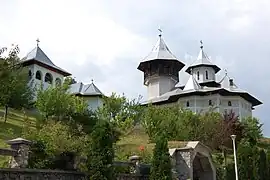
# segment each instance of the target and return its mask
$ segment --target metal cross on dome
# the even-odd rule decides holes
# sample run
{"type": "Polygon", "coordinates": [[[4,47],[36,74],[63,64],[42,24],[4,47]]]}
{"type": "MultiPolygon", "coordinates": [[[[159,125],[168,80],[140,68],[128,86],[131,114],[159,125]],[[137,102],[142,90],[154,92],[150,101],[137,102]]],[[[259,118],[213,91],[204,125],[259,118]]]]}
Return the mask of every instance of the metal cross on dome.
{"type": "Polygon", "coordinates": [[[200,48],[203,49],[203,42],[204,41],[200,40],[200,44],[201,44],[200,48]]]}
{"type": "Polygon", "coordinates": [[[37,42],[37,46],[39,46],[39,43],[40,41],[38,37],[36,41],[37,42]]]}
{"type": "Polygon", "coordinates": [[[158,31],[160,32],[159,36],[163,35],[162,34],[162,30],[159,26],[158,31]]]}

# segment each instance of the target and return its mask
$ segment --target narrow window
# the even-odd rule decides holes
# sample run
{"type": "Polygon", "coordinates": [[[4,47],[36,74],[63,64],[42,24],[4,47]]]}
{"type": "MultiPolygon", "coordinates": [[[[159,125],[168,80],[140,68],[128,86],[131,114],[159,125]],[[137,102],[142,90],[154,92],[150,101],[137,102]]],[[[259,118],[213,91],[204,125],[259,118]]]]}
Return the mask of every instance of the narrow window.
{"type": "Polygon", "coordinates": [[[61,86],[61,79],[60,78],[56,78],[55,82],[56,86],[61,86]]]}
{"type": "Polygon", "coordinates": [[[188,107],[190,106],[189,101],[186,102],[186,103],[187,108],[188,107]]]}
{"type": "Polygon", "coordinates": [[[197,73],[197,80],[200,80],[200,75],[198,70],[197,73]]]}
{"type": "Polygon", "coordinates": [[[209,106],[212,106],[212,100],[207,101],[209,102],[209,106]]]}
{"type": "Polygon", "coordinates": [[[38,71],[37,70],[35,78],[39,80],[41,80],[41,73],[42,72],[38,71]]]}
{"type": "Polygon", "coordinates": [[[232,106],[232,105],[231,101],[228,101],[228,106],[232,106]]]}
{"type": "Polygon", "coordinates": [[[205,72],[206,78],[208,81],[208,71],[205,72]]]}

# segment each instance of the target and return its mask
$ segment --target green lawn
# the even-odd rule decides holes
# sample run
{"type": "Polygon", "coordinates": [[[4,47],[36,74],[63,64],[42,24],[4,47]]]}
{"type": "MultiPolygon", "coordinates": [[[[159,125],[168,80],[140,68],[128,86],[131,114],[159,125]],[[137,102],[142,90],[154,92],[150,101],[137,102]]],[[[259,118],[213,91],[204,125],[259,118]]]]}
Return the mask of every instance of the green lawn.
{"type": "MultiPolygon", "coordinates": [[[[4,148],[10,147],[5,143],[8,139],[9,140],[16,138],[21,137],[22,130],[24,125],[27,124],[34,125],[35,123],[35,118],[33,117],[32,113],[27,112],[26,115],[27,113],[26,117],[24,117],[23,112],[10,109],[9,109],[7,122],[5,124],[4,119],[4,110],[2,109],[0,109],[0,146],[1,148],[5,147],[4,148]],[[27,123],[25,122],[28,121],[27,123]]],[[[9,157],[0,155],[0,167],[3,167],[6,161],[7,162],[9,158],[9,157]]]]}

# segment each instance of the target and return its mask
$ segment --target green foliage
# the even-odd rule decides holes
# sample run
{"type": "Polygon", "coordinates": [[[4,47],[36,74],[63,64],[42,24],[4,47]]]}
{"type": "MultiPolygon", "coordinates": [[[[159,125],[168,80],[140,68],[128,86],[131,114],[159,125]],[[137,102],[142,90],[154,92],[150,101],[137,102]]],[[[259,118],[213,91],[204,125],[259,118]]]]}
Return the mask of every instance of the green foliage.
{"type": "Polygon", "coordinates": [[[150,180],[158,180],[156,179],[163,180],[172,180],[172,176],[171,163],[168,146],[168,144],[167,140],[165,136],[162,135],[157,138],[155,147],[153,153],[153,157],[152,161],[151,166],[150,180]]]}
{"type": "Polygon", "coordinates": [[[88,107],[86,103],[82,98],[71,95],[68,91],[68,84],[64,84],[63,86],[51,87],[50,87],[45,90],[41,88],[38,90],[37,99],[35,104],[40,113],[46,118],[54,116],[55,117],[59,120],[62,118],[67,118],[74,114],[86,113],[88,107]]]}
{"type": "Polygon", "coordinates": [[[256,180],[259,178],[258,173],[258,167],[259,151],[257,147],[255,146],[254,146],[247,141],[246,140],[242,140],[238,147],[237,151],[238,165],[239,179],[252,179],[256,180]]]}
{"type": "Polygon", "coordinates": [[[79,156],[84,156],[86,152],[84,151],[88,145],[89,140],[88,136],[84,135],[77,136],[71,133],[70,127],[62,122],[57,122],[49,120],[39,129],[33,128],[27,128],[26,126],[23,132],[23,136],[27,139],[32,140],[33,144],[31,148],[31,153],[29,161],[29,168],[40,168],[38,169],[46,168],[50,168],[49,169],[53,168],[53,162],[56,157],[64,152],[71,152],[75,153],[79,156]]]}
{"type": "Polygon", "coordinates": [[[6,121],[8,108],[10,107],[15,109],[28,108],[33,98],[33,92],[29,85],[31,85],[29,81],[29,77],[27,68],[25,68],[19,63],[19,59],[17,55],[19,51],[18,47],[16,46],[12,48],[7,57],[1,57],[0,55],[0,67],[1,65],[0,72],[0,105],[5,107],[6,109],[5,121],[6,121]]]}
{"type": "Polygon", "coordinates": [[[91,142],[90,149],[88,149],[87,159],[86,166],[91,180],[111,180],[116,179],[115,177],[113,164],[114,154],[114,150],[113,146],[114,140],[114,129],[111,124],[111,123],[105,120],[99,120],[95,126],[92,133],[91,134],[91,142]]]}
{"type": "Polygon", "coordinates": [[[137,100],[135,99],[131,100],[127,99],[124,95],[122,96],[117,95],[114,93],[109,97],[103,97],[103,106],[98,110],[97,114],[100,118],[109,119],[114,125],[114,126],[118,128],[120,132],[124,133],[129,131],[135,124],[137,121],[138,123],[141,114],[142,108],[139,104],[139,99],[137,100]]]}
{"type": "Polygon", "coordinates": [[[249,118],[244,118],[242,121],[243,127],[244,125],[244,130],[243,134],[244,138],[248,140],[252,145],[256,145],[258,142],[261,137],[262,139],[262,125],[257,118],[251,117],[247,117],[249,118]]]}
{"type": "Polygon", "coordinates": [[[269,174],[268,169],[267,158],[266,154],[264,150],[260,150],[258,165],[258,169],[259,173],[258,174],[259,178],[257,179],[261,180],[265,180],[269,179],[269,174]]]}

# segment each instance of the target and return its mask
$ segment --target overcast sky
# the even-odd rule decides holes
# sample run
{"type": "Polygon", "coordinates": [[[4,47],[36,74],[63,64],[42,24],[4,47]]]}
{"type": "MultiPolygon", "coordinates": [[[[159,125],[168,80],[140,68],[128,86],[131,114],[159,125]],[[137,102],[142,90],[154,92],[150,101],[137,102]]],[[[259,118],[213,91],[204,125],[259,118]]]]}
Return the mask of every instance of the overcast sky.
{"type": "MultiPolygon", "coordinates": [[[[264,125],[264,134],[270,137],[270,124],[268,116],[270,104],[270,81],[267,77],[269,72],[270,42],[270,0],[264,0],[165,0],[40,0],[0,0],[0,46],[10,46],[13,42],[19,45],[22,57],[36,46],[36,39],[40,38],[40,46],[43,50],[55,64],[68,71],[79,81],[90,83],[92,78],[97,86],[106,94],[113,92],[122,93],[133,99],[141,95],[146,96],[146,89],[143,85],[143,74],[136,69],[139,63],[150,51],[157,40],[158,28],[162,27],[164,40],[175,55],[188,66],[199,53],[199,40],[203,40],[206,53],[223,71],[219,73],[219,77],[224,74],[224,69],[227,69],[229,75],[240,88],[249,92],[264,103],[254,111],[254,116],[258,117],[264,125]]],[[[186,73],[180,72],[181,84],[185,84],[187,77],[186,73]]]]}

